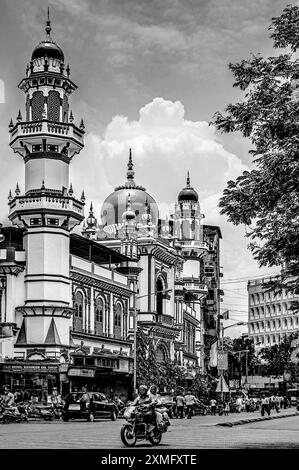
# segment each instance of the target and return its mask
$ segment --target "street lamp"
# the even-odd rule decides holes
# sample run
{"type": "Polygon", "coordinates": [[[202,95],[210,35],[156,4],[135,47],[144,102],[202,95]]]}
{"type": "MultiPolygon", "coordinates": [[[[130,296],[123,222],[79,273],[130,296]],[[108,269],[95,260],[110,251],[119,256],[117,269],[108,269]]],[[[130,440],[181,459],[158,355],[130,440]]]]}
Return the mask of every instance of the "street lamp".
{"type": "Polygon", "coordinates": [[[157,294],[169,292],[173,289],[169,288],[168,289],[164,289],[160,291],[156,291],[149,294],[145,294],[140,296],[135,296],[134,309],[134,345],[133,366],[133,386],[134,392],[136,392],[137,376],[137,317],[136,300],[138,300],[142,298],[157,294]]]}
{"type": "MultiPolygon", "coordinates": [[[[232,327],[239,326],[247,324],[247,322],[238,322],[233,324],[232,324],[225,327],[222,324],[221,333],[221,350],[223,353],[223,344],[224,334],[224,330],[228,329],[232,327]]],[[[220,376],[221,397],[222,402],[223,400],[223,369],[221,369],[220,376]]],[[[247,358],[247,353],[246,356],[247,358]]]]}

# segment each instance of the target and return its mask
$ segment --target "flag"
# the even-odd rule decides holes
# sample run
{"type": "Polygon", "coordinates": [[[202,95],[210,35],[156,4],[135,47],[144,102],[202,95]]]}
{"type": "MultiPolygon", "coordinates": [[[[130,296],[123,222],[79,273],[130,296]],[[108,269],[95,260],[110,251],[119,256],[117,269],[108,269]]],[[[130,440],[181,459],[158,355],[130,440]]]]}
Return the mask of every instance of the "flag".
{"type": "Polygon", "coordinates": [[[217,340],[213,342],[210,348],[210,352],[209,367],[217,367],[217,344],[218,344],[217,340]]]}

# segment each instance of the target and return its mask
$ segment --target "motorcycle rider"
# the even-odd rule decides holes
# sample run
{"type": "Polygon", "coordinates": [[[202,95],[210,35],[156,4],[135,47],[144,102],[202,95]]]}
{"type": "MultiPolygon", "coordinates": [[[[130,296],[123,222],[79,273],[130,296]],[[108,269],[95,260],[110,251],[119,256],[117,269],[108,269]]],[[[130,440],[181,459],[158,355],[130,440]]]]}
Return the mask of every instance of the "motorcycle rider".
{"type": "Polygon", "coordinates": [[[8,407],[14,405],[15,398],[14,395],[6,385],[4,388],[4,391],[3,404],[8,407]]]}
{"type": "Polygon", "coordinates": [[[139,394],[138,395],[132,403],[133,406],[147,406],[148,408],[144,416],[144,422],[146,423],[147,427],[147,434],[151,433],[155,427],[153,423],[154,422],[156,421],[156,417],[154,411],[154,404],[148,394],[148,390],[146,385],[140,385],[138,390],[139,394]]]}
{"type": "MultiPolygon", "coordinates": [[[[163,430],[163,419],[165,423],[166,427],[170,425],[169,418],[167,412],[162,413],[159,409],[155,408],[155,413],[157,426],[159,430],[163,430]]],[[[152,385],[149,390],[148,394],[152,402],[155,406],[158,406],[162,404],[160,398],[160,397],[157,392],[157,387],[154,385],[152,385]]]]}

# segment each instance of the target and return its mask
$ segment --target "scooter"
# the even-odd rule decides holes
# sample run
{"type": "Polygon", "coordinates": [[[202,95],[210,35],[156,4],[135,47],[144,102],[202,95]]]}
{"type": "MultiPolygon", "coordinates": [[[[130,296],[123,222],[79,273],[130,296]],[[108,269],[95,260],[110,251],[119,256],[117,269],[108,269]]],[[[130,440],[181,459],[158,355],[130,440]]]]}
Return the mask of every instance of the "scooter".
{"type": "Polygon", "coordinates": [[[28,415],[26,407],[22,405],[14,406],[6,406],[2,404],[0,404],[0,418],[2,422],[2,423],[6,424],[11,423],[15,423],[28,422],[28,415]]]}

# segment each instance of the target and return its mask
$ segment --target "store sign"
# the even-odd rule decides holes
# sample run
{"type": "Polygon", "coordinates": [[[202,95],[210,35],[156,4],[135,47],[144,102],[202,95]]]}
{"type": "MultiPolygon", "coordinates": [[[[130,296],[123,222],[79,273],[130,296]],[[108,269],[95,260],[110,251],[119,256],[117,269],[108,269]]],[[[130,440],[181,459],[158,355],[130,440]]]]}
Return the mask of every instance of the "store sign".
{"type": "Polygon", "coordinates": [[[95,369],[86,369],[82,368],[80,369],[70,368],[68,372],[68,376],[73,376],[88,377],[92,378],[95,377],[95,369]]]}
{"type": "Polygon", "coordinates": [[[52,365],[32,364],[5,364],[2,366],[2,370],[8,372],[32,373],[58,373],[59,371],[59,366],[57,365],[52,365]]]}
{"type": "Polygon", "coordinates": [[[59,369],[60,373],[66,373],[68,370],[69,364],[65,363],[63,363],[59,365],[59,369]]]}
{"type": "Polygon", "coordinates": [[[228,368],[228,355],[227,351],[218,350],[217,353],[217,366],[218,370],[227,370],[228,368]]]}

